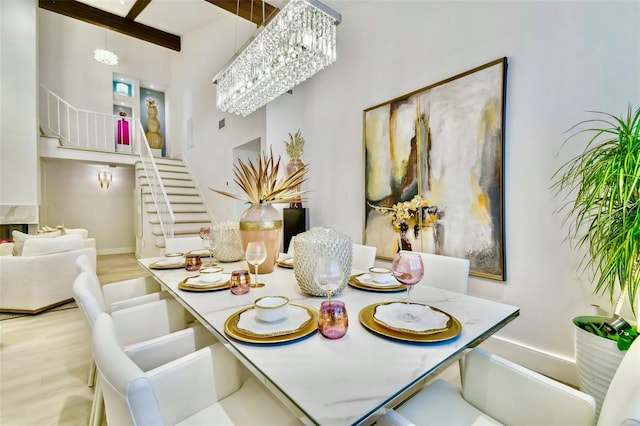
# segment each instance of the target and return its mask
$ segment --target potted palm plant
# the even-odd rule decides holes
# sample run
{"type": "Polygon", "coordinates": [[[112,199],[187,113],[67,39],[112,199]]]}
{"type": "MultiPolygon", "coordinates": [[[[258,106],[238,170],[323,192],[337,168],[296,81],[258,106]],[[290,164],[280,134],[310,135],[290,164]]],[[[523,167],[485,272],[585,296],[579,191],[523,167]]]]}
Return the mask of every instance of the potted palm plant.
{"type": "Polygon", "coordinates": [[[599,410],[610,381],[626,349],[637,335],[637,329],[619,316],[624,304],[628,300],[634,313],[640,274],[640,109],[633,111],[630,106],[626,115],[618,117],[608,113],[596,112],[596,118],[580,122],[569,130],[573,133],[566,142],[581,134],[588,134],[590,138],[583,152],[563,165],[555,174],[553,187],[557,194],[564,194],[567,202],[562,207],[569,225],[568,237],[578,249],[584,250],[584,257],[581,265],[583,273],[587,269],[594,277],[594,294],[608,295],[614,309],[611,317],[586,316],[574,318],[573,322],[576,326],[576,363],[581,389],[594,396],[599,410]]]}

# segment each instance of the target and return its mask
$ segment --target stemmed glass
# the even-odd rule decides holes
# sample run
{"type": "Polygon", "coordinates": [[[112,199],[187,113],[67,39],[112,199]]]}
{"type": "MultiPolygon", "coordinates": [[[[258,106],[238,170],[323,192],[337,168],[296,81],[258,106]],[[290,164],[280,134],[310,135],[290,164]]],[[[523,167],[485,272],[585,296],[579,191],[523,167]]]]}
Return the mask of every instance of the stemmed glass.
{"type": "MultiPolygon", "coordinates": [[[[407,295],[406,304],[410,306],[410,291],[413,285],[417,284],[422,278],[424,274],[424,268],[422,258],[418,253],[408,252],[400,252],[395,255],[392,265],[392,273],[396,280],[407,287],[407,295]]],[[[399,319],[406,322],[415,322],[421,319],[407,310],[399,315],[399,319]]]]}
{"type": "Polygon", "coordinates": [[[258,266],[266,260],[267,256],[267,251],[265,243],[262,241],[250,241],[247,246],[245,252],[246,261],[255,267],[255,283],[251,285],[252,288],[263,287],[266,285],[258,282],[258,266]]]}
{"type": "Polygon", "coordinates": [[[314,275],[314,279],[317,285],[327,292],[328,302],[331,303],[331,294],[340,287],[344,276],[340,262],[336,257],[321,256],[318,260],[314,275]]]}
{"type": "Polygon", "coordinates": [[[339,288],[343,280],[344,276],[340,262],[337,258],[323,256],[319,258],[314,274],[314,279],[317,285],[322,288],[327,292],[328,300],[322,302],[319,311],[318,328],[321,334],[329,339],[338,339],[342,337],[346,334],[348,327],[348,314],[344,302],[340,301],[331,301],[332,293],[339,288]]]}
{"type": "Polygon", "coordinates": [[[202,240],[203,246],[209,253],[209,266],[214,266],[212,259],[213,255],[213,250],[211,237],[212,237],[211,227],[200,227],[199,235],[202,240]]]}

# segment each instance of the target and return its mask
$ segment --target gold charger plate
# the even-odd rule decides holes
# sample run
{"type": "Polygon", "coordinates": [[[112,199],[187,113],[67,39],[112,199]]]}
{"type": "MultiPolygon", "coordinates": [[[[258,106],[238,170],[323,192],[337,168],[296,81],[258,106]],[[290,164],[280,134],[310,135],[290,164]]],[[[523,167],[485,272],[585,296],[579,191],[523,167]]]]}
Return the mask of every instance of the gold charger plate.
{"type": "Polygon", "coordinates": [[[367,306],[360,311],[359,316],[360,323],[366,328],[374,333],[393,339],[407,342],[426,343],[432,343],[445,341],[457,337],[461,332],[462,327],[459,321],[454,317],[448,314],[450,318],[447,329],[431,334],[417,334],[413,332],[406,332],[398,331],[386,327],[376,321],[373,315],[377,306],[384,303],[376,303],[367,306]]]}
{"type": "Polygon", "coordinates": [[[388,302],[384,303],[377,303],[373,311],[373,321],[386,328],[398,332],[420,335],[428,335],[437,333],[445,331],[450,327],[451,316],[445,312],[434,307],[419,303],[412,302],[411,305],[419,305],[427,307],[435,311],[443,314],[449,318],[447,322],[447,326],[443,328],[439,329],[435,329],[420,331],[412,330],[393,326],[378,318],[376,318],[375,314],[378,307],[395,303],[403,303],[401,302],[388,302]]]}
{"type": "Polygon", "coordinates": [[[359,289],[368,291],[377,292],[393,292],[406,291],[406,286],[399,284],[396,286],[390,286],[384,287],[372,286],[362,283],[357,280],[357,277],[363,274],[358,274],[354,275],[351,275],[348,282],[349,286],[359,289]]]}
{"type": "Polygon", "coordinates": [[[213,283],[210,285],[205,286],[201,285],[195,286],[187,284],[187,280],[198,276],[188,277],[183,280],[178,284],[178,288],[185,291],[200,292],[217,291],[231,288],[230,287],[230,282],[229,280],[222,282],[213,283]]]}
{"type": "Polygon", "coordinates": [[[249,331],[248,333],[237,327],[238,322],[242,313],[250,309],[254,309],[254,307],[250,306],[239,311],[233,314],[225,321],[224,328],[227,335],[237,340],[248,343],[261,344],[271,344],[288,342],[303,338],[316,332],[318,327],[318,310],[302,304],[290,303],[291,305],[303,308],[311,315],[311,319],[305,322],[300,329],[290,333],[271,336],[265,336],[255,335],[249,331]]]}
{"type": "Polygon", "coordinates": [[[283,261],[276,261],[276,264],[281,267],[289,269],[293,269],[294,267],[292,263],[286,263],[283,261]]]}
{"type": "Polygon", "coordinates": [[[169,263],[165,264],[159,263],[163,261],[159,261],[153,263],[149,265],[149,268],[154,269],[178,269],[183,268],[185,267],[185,263],[184,261],[180,263],[169,263]]]}
{"type": "Polygon", "coordinates": [[[204,249],[196,249],[188,252],[188,254],[192,254],[200,256],[202,258],[206,257],[207,259],[210,255],[210,253],[208,250],[204,249]]]}

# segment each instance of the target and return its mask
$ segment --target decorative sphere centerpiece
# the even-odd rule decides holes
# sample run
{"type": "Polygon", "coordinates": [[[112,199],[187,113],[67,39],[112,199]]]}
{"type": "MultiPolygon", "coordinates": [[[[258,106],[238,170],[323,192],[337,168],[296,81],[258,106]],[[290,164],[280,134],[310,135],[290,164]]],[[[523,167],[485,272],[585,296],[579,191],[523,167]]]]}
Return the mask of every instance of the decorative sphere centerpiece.
{"type": "Polygon", "coordinates": [[[314,273],[319,258],[323,256],[335,257],[339,260],[344,276],[343,280],[337,290],[333,291],[331,295],[337,295],[345,288],[350,275],[352,259],[352,241],[348,236],[330,227],[315,227],[305,232],[298,234],[293,242],[295,255],[294,260],[294,272],[298,285],[303,292],[314,296],[327,296],[327,291],[315,284],[314,273]]]}

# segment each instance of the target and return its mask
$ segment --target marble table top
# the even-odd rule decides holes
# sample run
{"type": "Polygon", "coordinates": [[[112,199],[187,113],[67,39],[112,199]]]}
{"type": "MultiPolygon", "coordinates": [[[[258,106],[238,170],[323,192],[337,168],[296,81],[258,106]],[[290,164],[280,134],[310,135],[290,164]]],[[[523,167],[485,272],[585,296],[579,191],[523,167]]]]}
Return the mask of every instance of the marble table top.
{"type": "MultiPolygon", "coordinates": [[[[453,316],[461,323],[462,329],[457,337],[443,342],[431,343],[413,343],[390,339],[371,332],[359,323],[359,311],[371,304],[404,300],[406,293],[379,293],[360,290],[348,286],[333,299],[344,301],[349,317],[348,333],[339,340],[330,340],[317,333],[293,342],[271,345],[251,344],[235,340],[225,335],[224,324],[231,315],[253,304],[254,300],[262,296],[281,295],[288,297],[291,302],[306,305],[318,309],[324,298],[309,296],[301,292],[292,269],[276,267],[272,273],[260,275],[260,281],[266,283],[265,287],[252,289],[244,295],[234,295],[228,290],[212,292],[189,292],[178,289],[179,281],[198,274],[181,269],[149,270],[149,265],[162,258],[140,259],[141,264],[201,322],[224,343],[227,348],[254,374],[306,423],[328,425],[371,424],[388,408],[393,407],[406,395],[462,356],[465,349],[475,346],[497,331],[519,315],[518,307],[422,285],[415,285],[411,292],[411,301],[427,304],[453,316]]],[[[239,269],[248,269],[245,262],[219,264],[228,272],[239,269]]]]}

